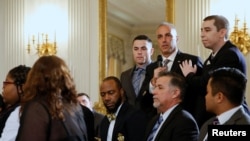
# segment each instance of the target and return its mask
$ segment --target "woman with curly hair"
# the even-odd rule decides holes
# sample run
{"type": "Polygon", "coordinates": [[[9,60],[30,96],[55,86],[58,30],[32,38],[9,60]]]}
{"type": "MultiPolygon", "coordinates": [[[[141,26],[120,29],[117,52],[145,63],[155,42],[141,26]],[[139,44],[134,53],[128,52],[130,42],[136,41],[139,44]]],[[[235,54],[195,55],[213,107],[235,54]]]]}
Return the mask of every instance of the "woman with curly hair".
{"type": "MultiPolygon", "coordinates": [[[[18,127],[18,117],[20,101],[21,97],[23,94],[23,86],[26,80],[28,73],[29,72],[31,68],[24,65],[20,65],[11,69],[6,76],[6,78],[4,82],[3,80],[3,85],[2,89],[3,89],[2,95],[4,104],[4,106],[0,114],[0,140],[4,140],[7,141],[6,134],[4,134],[3,129],[6,128],[10,129],[11,128],[14,126],[14,127],[18,127]],[[17,115],[17,116],[15,116],[16,121],[15,122],[16,126],[12,121],[12,125],[10,125],[9,126],[8,121],[12,114],[17,115]],[[3,138],[2,136],[4,135],[5,137],[3,138]]],[[[14,130],[8,130],[8,135],[12,135],[7,137],[9,137],[14,138],[16,134],[17,131],[11,132],[14,130]]]]}
{"type": "Polygon", "coordinates": [[[17,136],[16,141],[61,141],[65,140],[70,141],[87,141],[88,139],[86,126],[85,122],[83,118],[84,116],[81,108],[77,100],[77,94],[74,82],[71,76],[68,68],[64,61],[60,58],[56,56],[42,56],[36,61],[31,70],[29,74],[26,82],[24,88],[24,94],[21,101],[21,106],[20,113],[21,111],[20,125],[17,136]]]}

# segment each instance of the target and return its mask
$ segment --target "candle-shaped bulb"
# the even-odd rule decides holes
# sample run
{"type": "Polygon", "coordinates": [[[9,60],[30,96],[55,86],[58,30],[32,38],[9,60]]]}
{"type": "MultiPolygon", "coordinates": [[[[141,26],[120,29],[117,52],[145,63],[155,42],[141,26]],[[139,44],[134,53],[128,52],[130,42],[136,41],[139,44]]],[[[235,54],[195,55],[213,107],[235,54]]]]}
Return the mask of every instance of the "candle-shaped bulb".
{"type": "Polygon", "coordinates": [[[38,34],[38,46],[40,41],[39,38],[39,32],[38,34]]]}
{"type": "Polygon", "coordinates": [[[54,33],[54,42],[56,42],[56,30],[54,33]]]}

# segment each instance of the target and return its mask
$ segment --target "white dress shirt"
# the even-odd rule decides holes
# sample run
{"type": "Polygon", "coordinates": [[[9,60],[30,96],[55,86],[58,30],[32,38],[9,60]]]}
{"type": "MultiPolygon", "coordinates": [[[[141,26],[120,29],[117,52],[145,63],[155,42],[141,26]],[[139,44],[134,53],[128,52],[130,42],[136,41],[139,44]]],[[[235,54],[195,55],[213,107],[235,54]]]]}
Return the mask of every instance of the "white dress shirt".
{"type": "MultiPolygon", "coordinates": [[[[112,120],[109,125],[107,137],[107,141],[112,141],[112,138],[114,126],[116,121],[116,118],[115,119],[115,120],[112,120]]],[[[122,103],[118,108],[115,114],[115,116],[117,117],[118,114],[122,105],[122,103]]]]}
{"type": "Polygon", "coordinates": [[[19,113],[20,106],[18,106],[9,116],[5,124],[5,126],[2,133],[0,140],[1,141],[15,141],[19,127],[19,122],[20,118],[19,113]]]}

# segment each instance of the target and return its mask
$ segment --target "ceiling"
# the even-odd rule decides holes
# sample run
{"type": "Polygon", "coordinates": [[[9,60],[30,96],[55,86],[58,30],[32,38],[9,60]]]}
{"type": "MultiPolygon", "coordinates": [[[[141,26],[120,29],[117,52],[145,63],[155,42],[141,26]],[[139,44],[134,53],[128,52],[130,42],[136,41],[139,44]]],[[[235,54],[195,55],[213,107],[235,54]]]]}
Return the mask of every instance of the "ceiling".
{"type": "Polygon", "coordinates": [[[107,9],[108,17],[111,18],[119,20],[127,24],[132,27],[136,27],[148,25],[157,25],[161,22],[165,20],[165,14],[166,0],[107,0],[107,9]]]}

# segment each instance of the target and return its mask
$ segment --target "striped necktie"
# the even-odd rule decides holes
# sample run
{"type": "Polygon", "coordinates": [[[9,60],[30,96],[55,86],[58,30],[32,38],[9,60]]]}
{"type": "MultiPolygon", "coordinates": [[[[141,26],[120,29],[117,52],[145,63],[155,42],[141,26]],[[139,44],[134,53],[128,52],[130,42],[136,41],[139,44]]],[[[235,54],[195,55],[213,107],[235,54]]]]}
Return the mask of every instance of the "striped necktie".
{"type": "Polygon", "coordinates": [[[154,137],[157,130],[161,124],[163,120],[163,118],[161,115],[155,124],[147,140],[148,141],[152,141],[154,137]]]}
{"type": "Polygon", "coordinates": [[[142,68],[138,68],[134,71],[133,78],[133,83],[132,81],[135,92],[136,96],[138,96],[140,88],[141,82],[141,78],[142,72],[145,70],[142,68]]]}
{"type": "Polygon", "coordinates": [[[163,67],[166,67],[166,70],[169,71],[168,68],[168,63],[171,61],[169,59],[165,59],[163,62],[163,67]]]}

